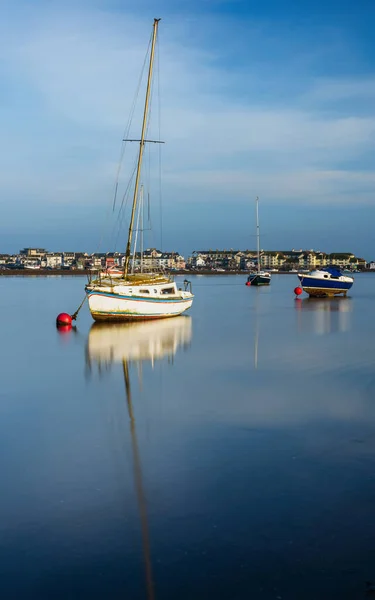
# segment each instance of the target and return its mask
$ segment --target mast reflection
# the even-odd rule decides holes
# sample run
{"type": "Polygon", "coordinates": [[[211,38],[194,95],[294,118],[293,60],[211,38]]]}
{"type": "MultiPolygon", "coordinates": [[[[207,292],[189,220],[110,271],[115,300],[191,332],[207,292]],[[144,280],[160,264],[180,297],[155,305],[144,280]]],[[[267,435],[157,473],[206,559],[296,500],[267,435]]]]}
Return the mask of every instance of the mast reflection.
{"type": "Polygon", "coordinates": [[[155,361],[167,357],[169,362],[173,364],[173,358],[179,348],[187,348],[190,344],[192,333],[192,322],[190,317],[183,316],[158,321],[134,323],[93,323],[89,333],[86,350],[87,367],[90,373],[95,364],[100,374],[109,370],[114,363],[122,363],[132,449],[134,480],[141,525],[143,553],[147,594],[148,600],[155,600],[155,593],[152,572],[149,529],[147,513],[147,504],[143,481],[141,460],[137,438],[136,423],[133,407],[130,373],[131,364],[137,364],[140,380],[142,375],[142,362],[147,361],[154,365],[155,361]]]}

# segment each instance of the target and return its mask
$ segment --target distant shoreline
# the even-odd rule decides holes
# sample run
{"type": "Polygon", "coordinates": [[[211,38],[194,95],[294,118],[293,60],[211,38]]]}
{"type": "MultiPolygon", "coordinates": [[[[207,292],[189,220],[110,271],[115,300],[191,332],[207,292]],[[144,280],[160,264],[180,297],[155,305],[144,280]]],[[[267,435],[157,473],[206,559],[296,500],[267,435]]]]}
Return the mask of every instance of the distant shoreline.
{"type": "Polygon", "coordinates": [[[64,270],[56,269],[2,269],[0,272],[0,276],[33,276],[54,276],[58,275],[65,276],[86,276],[95,273],[88,270],[70,270],[62,269],[64,270]]]}
{"type": "MultiPolygon", "coordinates": [[[[97,271],[85,270],[50,269],[38,269],[34,270],[22,269],[2,269],[0,272],[0,277],[3,276],[9,277],[10,276],[36,277],[57,276],[88,276],[97,274],[97,271]]],[[[201,275],[210,276],[222,276],[241,275],[245,277],[249,274],[249,271],[223,271],[202,270],[198,271],[175,271],[168,273],[171,275],[185,276],[185,277],[201,275]]],[[[277,272],[272,272],[271,275],[297,275],[297,273],[288,271],[281,271],[277,272]]],[[[355,275],[359,273],[375,273],[375,270],[367,269],[351,274],[355,275]]]]}
{"type": "MultiPolygon", "coordinates": [[[[98,271],[84,270],[52,269],[4,269],[0,271],[0,276],[60,276],[85,276],[96,275],[98,271]]],[[[195,276],[199,275],[216,276],[214,275],[223,276],[240,275],[247,276],[250,271],[222,271],[201,270],[197,271],[178,271],[168,272],[167,274],[174,276],[195,276]]],[[[282,272],[275,272],[271,275],[296,275],[296,273],[282,272]]]]}

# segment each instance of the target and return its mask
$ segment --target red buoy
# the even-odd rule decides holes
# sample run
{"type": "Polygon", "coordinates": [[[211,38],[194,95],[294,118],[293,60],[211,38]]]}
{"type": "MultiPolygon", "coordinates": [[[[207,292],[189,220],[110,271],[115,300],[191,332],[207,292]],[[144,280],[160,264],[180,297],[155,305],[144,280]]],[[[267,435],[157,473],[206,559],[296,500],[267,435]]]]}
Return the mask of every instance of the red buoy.
{"type": "Polygon", "coordinates": [[[72,316],[66,313],[61,313],[57,316],[56,321],[56,325],[59,326],[63,326],[72,325],[72,316]]]}
{"type": "Polygon", "coordinates": [[[301,295],[303,291],[301,287],[299,287],[299,286],[295,288],[294,291],[295,295],[297,296],[301,295]]]}
{"type": "Polygon", "coordinates": [[[249,282],[248,280],[246,283],[246,286],[250,286],[251,284],[250,280],[249,282]]]}

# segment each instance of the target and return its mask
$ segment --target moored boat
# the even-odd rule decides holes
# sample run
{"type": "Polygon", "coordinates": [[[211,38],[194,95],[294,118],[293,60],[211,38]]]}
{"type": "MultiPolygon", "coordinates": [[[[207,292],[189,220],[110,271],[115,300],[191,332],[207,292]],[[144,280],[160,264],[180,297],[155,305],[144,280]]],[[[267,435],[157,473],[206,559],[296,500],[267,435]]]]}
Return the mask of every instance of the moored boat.
{"type": "Polygon", "coordinates": [[[259,199],[260,198],[256,197],[256,221],[257,243],[257,270],[250,272],[246,282],[246,286],[260,286],[269,285],[271,281],[271,273],[260,269],[260,239],[259,216],[259,199]]]}
{"type": "Polygon", "coordinates": [[[154,59],[159,19],[154,19],[152,40],[150,47],[149,67],[141,133],[140,140],[123,140],[126,141],[139,141],[139,147],[133,197],[123,272],[118,271],[99,273],[97,278],[90,281],[85,288],[92,317],[96,320],[107,321],[115,321],[157,319],[180,315],[191,307],[194,297],[191,291],[191,286],[190,282],[185,282],[184,289],[178,288],[172,277],[162,273],[154,273],[134,272],[135,240],[132,265],[131,256],[133,234],[136,228],[135,221],[144,149],[146,142],[162,143],[158,141],[145,139],[148,130],[154,59]]]}
{"type": "Polygon", "coordinates": [[[269,272],[260,270],[249,274],[247,281],[248,284],[255,286],[269,285],[271,281],[271,275],[269,272]]]}
{"type": "Polygon", "coordinates": [[[318,269],[311,271],[307,274],[301,273],[298,274],[302,289],[311,296],[318,297],[331,297],[339,295],[346,295],[351,288],[354,282],[354,278],[343,274],[338,268],[329,266],[318,270],[318,269]]]}
{"type": "Polygon", "coordinates": [[[112,281],[110,277],[105,277],[94,281],[86,286],[90,311],[93,318],[98,321],[114,321],[155,319],[178,316],[190,308],[193,300],[193,294],[189,291],[187,282],[184,290],[177,288],[177,284],[170,277],[149,273],[132,274],[120,280],[112,281]]]}

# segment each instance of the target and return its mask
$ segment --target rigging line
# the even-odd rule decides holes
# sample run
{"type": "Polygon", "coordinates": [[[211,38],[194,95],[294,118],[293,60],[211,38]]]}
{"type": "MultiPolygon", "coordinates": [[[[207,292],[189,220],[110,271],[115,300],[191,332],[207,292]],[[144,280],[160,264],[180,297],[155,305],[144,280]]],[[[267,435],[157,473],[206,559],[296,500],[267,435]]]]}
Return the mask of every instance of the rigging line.
{"type": "Polygon", "coordinates": [[[125,199],[127,203],[130,190],[137,166],[137,157],[135,157],[133,169],[130,176],[129,180],[123,195],[121,204],[118,212],[117,219],[117,220],[122,222],[124,217],[124,210],[123,212],[124,203],[125,199]]]}
{"type": "Polygon", "coordinates": [[[120,234],[122,226],[130,196],[130,190],[134,177],[137,166],[137,159],[135,159],[135,163],[133,169],[123,196],[120,208],[118,213],[117,218],[112,231],[113,236],[115,231],[117,225],[117,230],[115,242],[115,248],[117,248],[118,238],[120,234]]]}
{"type": "Polygon", "coordinates": [[[141,248],[140,259],[140,264],[141,272],[143,272],[143,258],[144,238],[144,233],[143,229],[144,225],[144,218],[143,220],[144,212],[144,204],[143,187],[142,189],[142,201],[141,222],[141,229],[140,244],[141,248]]]}
{"type": "Polygon", "coordinates": [[[119,180],[121,168],[123,161],[126,148],[126,141],[123,141],[129,138],[130,130],[133,121],[135,110],[136,104],[138,99],[139,93],[143,78],[152,41],[152,36],[151,34],[147,50],[145,55],[143,64],[133,100],[128,121],[123,134],[119,162],[117,170],[115,188],[112,211],[114,212],[116,203],[119,180]]]}
{"type": "Polygon", "coordinates": [[[148,158],[148,164],[147,183],[147,189],[148,197],[149,197],[151,185],[151,147],[149,147],[148,158]]]}
{"type": "MultiPolygon", "coordinates": [[[[113,251],[117,251],[118,241],[118,240],[121,230],[123,219],[118,219],[113,227],[112,234],[112,238],[115,234],[115,229],[117,224],[117,230],[114,245],[113,251]]],[[[126,200],[124,206],[124,210],[125,212],[128,205],[130,194],[127,194],[126,200]]]]}
{"type": "MultiPolygon", "coordinates": [[[[115,222],[112,229],[112,235],[111,233],[112,240],[115,236],[114,248],[114,251],[116,251],[119,234],[120,233],[123,219],[122,218],[122,213],[119,213],[115,222]]],[[[121,204],[123,212],[124,214],[126,211],[126,209],[129,201],[130,193],[125,193],[123,197],[122,204],[121,204]]]]}
{"type": "MultiPolygon", "coordinates": [[[[147,169],[145,174],[147,185],[147,189],[148,193],[149,193],[151,185],[151,147],[149,146],[147,150],[148,154],[147,169]]],[[[150,100],[148,117],[148,121],[146,131],[146,135],[148,138],[148,134],[151,124],[152,109],[153,101],[153,93],[154,79],[151,81],[150,100]]]]}
{"type": "MultiPolygon", "coordinates": [[[[161,178],[162,168],[162,164],[161,145],[159,144],[159,183],[159,214],[160,222],[160,250],[163,251],[163,218],[162,195],[162,182],[161,178]]],[[[158,129],[159,139],[161,139],[161,104],[160,97],[161,99],[160,86],[160,42],[158,39],[157,44],[157,83],[158,105],[158,129]]]]}
{"type": "MultiPolygon", "coordinates": [[[[113,201],[107,207],[104,225],[101,233],[96,251],[99,252],[102,245],[104,236],[108,226],[109,216],[111,212],[113,213],[115,209],[119,183],[119,179],[127,143],[122,141],[121,145],[120,156],[118,164],[115,182],[115,187],[113,201]],[[112,204],[112,212],[111,209],[111,205],[112,204]]],[[[151,34],[149,41],[143,64],[133,100],[128,120],[122,140],[128,137],[133,118],[138,97],[147,62],[147,58],[150,50],[152,40],[152,36],[151,34]]]]}
{"type": "Polygon", "coordinates": [[[141,200],[138,205],[137,224],[136,222],[135,238],[134,242],[133,253],[132,266],[131,273],[134,274],[135,262],[136,256],[136,252],[138,236],[139,228],[139,224],[141,212],[141,205],[143,205],[143,185],[141,185],[140,194],[140,200],[141,200]]]}
{"type": "MultiPolygon", "coordinates": [[[[149,228],[144,230],[150,231],[149,238],[150,236],[150,246],[154,248],[154,233],[152,229],[151,210],[150,196],[151,178],[151,149],[150,147],[148,157],[148,172],[146,176],[148,181],[147,202],[147,208],[148,222],[149,228]]],[[[150,98],[149,112],[148,116],[147,133],[151,125],[153,106],[153,100],[155,89],[155,78],[153,78],[151,83],[150,98]]],[[[159,42],[157,37],[156,48],[158,52],[158,46],[159,42]]],[[[159,135],[160,133],[160,125],[159,127],[159,135]]],[[[160,179],[159,182],[160,185],[160,179]]]]}
{"type": "MultiPolygon", "coordinates": [[[[152,247],[153,245],[153,239],[152,226],[150,212],[150,199],[151,177],[151,147],[149,147],[148,152],[148,160],[146,177],[147,183],[147,191],[148,213],[148,220],[150,235],[150,241],[152,247]]],[[[155,82],[155,77],[153,77],[151,81],[150,98],[149,108],[148,113],[148,119],[146,131],[146,138],[148,135],[148,133],[151,126],[153,107],[154,88],[155,82]]],[[[158,36],[156,39],[156,52],[158,47],[158,36]]]]}
{"type": "MultiPolygon", "coordinates": [[[[114,246],[114,251],[117,251],[119,237],[122,230],[122,226],[124,218],[123,217],[117,221],[117,229],[114,246]]],[[[130,195],[130,191],[127,195],[126,200],[124,206],[124,215],[126,210],[129,203],[130,195]]],[[[113,231],[116,228],[114,227],[113,231]]]]}
{"type": "MultiPolygon", "coordinates": [[[[118,221],[119,225],[115,243],[117,248],[118,237],[120,233],[121,229],[125,216],[125,210],[123,210],[127,205],[129,200],[130,188],[133,182],[135,173],[137,169],[137,158],[136,156],[134,167],[130,178],[128,184],[124,193],[118,215],[118,221]],[[125,207],[124,206],[124,202],[126,196],[125,207]]],[[[148,118],[147,125],[145,133],[145,137],[147,137],[150,125],[150,117],[152,102],[150,102],[148,112],[148,118]]],[[[150,96],[152,100],[153,79],[151,82],[150,96]]],[[[149,43],[149,49],[152,42],[152,34],[149,43]]],[[[145,62],[149,53],[147,51],[145,62]]]]}

